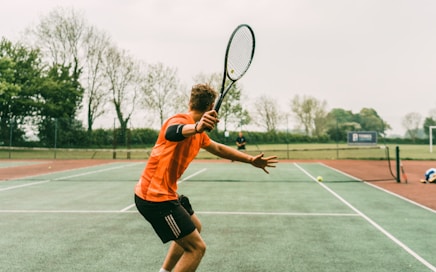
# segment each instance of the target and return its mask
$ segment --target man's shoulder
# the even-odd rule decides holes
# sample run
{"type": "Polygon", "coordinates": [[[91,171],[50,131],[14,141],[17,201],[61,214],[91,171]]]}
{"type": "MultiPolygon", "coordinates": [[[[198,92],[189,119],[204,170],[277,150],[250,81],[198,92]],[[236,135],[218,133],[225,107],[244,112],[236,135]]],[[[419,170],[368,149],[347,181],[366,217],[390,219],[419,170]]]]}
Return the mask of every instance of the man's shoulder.
{"type": "Polygon", "coordinates": [[[167,119],[167,124],[168,122],[170,123],[179,122],[186,123],[190,123],[194,122],[194,121],[191,116],[187,113],[179,113],[172,116],[167,119]]]}

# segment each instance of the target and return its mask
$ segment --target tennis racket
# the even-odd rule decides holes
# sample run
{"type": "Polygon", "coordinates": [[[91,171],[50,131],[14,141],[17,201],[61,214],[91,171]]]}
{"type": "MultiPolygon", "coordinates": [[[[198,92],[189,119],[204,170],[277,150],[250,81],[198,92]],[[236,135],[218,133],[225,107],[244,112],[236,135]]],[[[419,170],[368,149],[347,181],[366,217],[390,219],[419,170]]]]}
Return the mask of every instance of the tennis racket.
{"type": "Polygon", "coordinates": [[[220,94],[214,107],[214,111],[218,112],[220,108],[225,96],[236,81],[243,77],[249,68],[253,58],[255,49],[255,38],[254,33],[250,26],[246,24],[241,24],[232,33],[226,48],[223,78],[220,94]],[[226,87],[227,79],[229,82],[226,87]]]}

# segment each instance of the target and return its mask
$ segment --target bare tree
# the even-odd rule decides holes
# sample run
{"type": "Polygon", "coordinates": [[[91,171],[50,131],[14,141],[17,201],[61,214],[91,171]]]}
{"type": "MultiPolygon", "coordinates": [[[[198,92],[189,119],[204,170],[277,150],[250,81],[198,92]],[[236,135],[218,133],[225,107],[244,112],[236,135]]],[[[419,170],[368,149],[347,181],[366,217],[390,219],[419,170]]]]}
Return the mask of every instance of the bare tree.
{"type": "Polygon", "coordinates": [[[255,108],[256,124],[260,126],[265,128],[267,132],[272,132],[276,131],[277,125],[280,120],[280,116],[279,109],[278,105],[276,101],[264,95],[256,99],[254,107],[255,108]]]}
{"type": "Polygon", "coordinates": [[[323,122],[325,125],[327,116],[326,105],[327,105],[325,101],[320,101],[313,97],[305,96],[301,99],[299,95],[295,95],[290,104],[292,112],[294,113],[297,120],[299,121],[300,125],[304,127],[305,134],[311,136],[320,136],[324,131],[323,122]]]}
{"type": "Polygon", "coordinates": [[[181,84],[176,92],[175,97],[173,103],[173,107],[174,113],[185,112],[188,108],[190,96],[190,88],[188,88],[183,84],[181,84]]]}
{"type": "Polygon", "coordinates": [[[65,66],[71,66],[73,70],[73,74],[78,78],[82,68],[80,62],[84,52],[80,50],[84,36],[86,35],[87,27],[83,14],[71,9],[57,8],[52,11],[46,16],[41,19],[39,24],[27,30],[28,36],[33,37],[32,42],[40,49],[44,56],[46,61],[51,64],[59,64],[65,66]]]}
{"type": "Polygon", "coordinates": [[[104,69],[104,57],[107,49],[110,45],[108,36],[104,33],[99,31],[90,26],[84,40],[84,50],[86,50],[85,67],[84,67],[82,84],[85,88],[84,103],[86,107],[87,115],[87,126],[88,132],[92,131],[93,124],[97,118],[105,113],[104,105],[108,102],[107,82],[104,69]]]}
{"type": "Polygon", "coordinates": [[[148,72],[141,89],[145,97],[143,103],[153,111],[158,112],[160,123],[161,126],[174,107],[174,103],[177,93],[177,89],[179,85],[179,81],[177,77],[177,70],[172,68],[166,67],[161,63],[148,66],[148,72]]]}
{"type": "Polygon", "coordinates": [[[319,106],[316,107],[314,111],[314,123],[313,136],[319,137],[325,134],[327,130],[328,126],[327,113],[328,115],[327,109],[326,111],[327,106],[327,103],[324,99],[323,101],[319,101],[319,106]]]}
{"type": "Polygon", "coordinates": [[[416,138],[417,138],[422,118],[422,115],[416,112],[412,112],[405,115],[402,120],[402,124],[405,129],[406,129],[406,133],[409,135],[413,142],[415,142],[416,138]]]}
{"type": "Polygon", "coordinates": [[[127,125],[134,111],[137,99],[140,91],[141,81],[141,72],[139,63],[135,62],[130,55],[128,55],[126,51],[120,50],[114,46],[111,46],[107,51],[105,55],[105,73],[109,83],[109,87],[111,94],[111,101],[114,107],[121,129],[122,137],[126,137],[127,125]]]}

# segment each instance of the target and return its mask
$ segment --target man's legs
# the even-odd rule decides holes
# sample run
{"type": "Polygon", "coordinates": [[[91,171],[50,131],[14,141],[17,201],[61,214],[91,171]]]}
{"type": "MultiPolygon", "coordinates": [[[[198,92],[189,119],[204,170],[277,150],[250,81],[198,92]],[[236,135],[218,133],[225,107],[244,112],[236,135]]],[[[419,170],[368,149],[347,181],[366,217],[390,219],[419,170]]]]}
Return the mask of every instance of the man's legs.
{"type": "MultiPolygon", "coordinates": [[[[206,246],[199,233],[201,230],[201,223],[197,216],[194,213],[191,217],[192,220],[197,229],[189,235],[177,241],[173,241],[171,244],[166,257],[162,266],[162,268],[166,269],[167,271],[171,271],[176,265],[184,254],[186,250],[186,244],[184,247],[184,243],[188,242],[188,244],[192,244],[194,241],[194,250],[202,251],[201,255],[199,258],[198,263],[194,266],[197,267],[200,262],[202,257],[204,254],[206,246]],[[192,235],[193,242],[186,241],[186,238],[190,237],[192,235]],[[197,233],[199,237],[195,237],[197,236],[192,234],[197,233]],[[185,241],[181,240],[185,239],[185,241]]],[[[195,271],[194,267],[194,270],[174,270],[177,271],[195,271]]],[[[188,250],[191,250],[188,245],[188,250]]],[[[181,260],[180,262],[186,262],[181,260]]]]}
{"type": "Polygon", "coordinates": [[[174,272],[192,272],[196,270],[201,260],[205,253],[206,245],[196,229],[194,232],[183,238],[179,239],[175,241],[184,251],[182,255],[174,268],[174,272]]]}

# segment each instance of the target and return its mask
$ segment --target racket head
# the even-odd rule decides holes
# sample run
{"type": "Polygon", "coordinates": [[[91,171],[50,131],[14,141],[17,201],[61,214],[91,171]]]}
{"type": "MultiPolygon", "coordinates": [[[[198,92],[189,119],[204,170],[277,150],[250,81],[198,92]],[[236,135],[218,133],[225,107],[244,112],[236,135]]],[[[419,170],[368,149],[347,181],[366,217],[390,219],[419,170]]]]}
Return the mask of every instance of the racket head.
{"type": "Polygon", "coordinates": [[[241,24],[234,30],[229,40],[226,51],[225,62],[225,73],[228,78],[233,81],[239,80],[247,71],[251,64],[252,60],[254,56],[255,48],[255,38],[254,33],[252,29],[249,25],[245,24],[241,24]]]}
{"type": "Polygon", "coordinates": [[[218,113],[225,96],[230,89],[232,85],[244,75],[250,66],[255,53],[255,37],[252,28],[246,24],[241,24],[232,33],[228,42],[226,50],[224,66],[224,70],[220,94],[213,109],[218,113]],[[230,83],[226,86],[226,78],[230,79],[230,83]]]}

